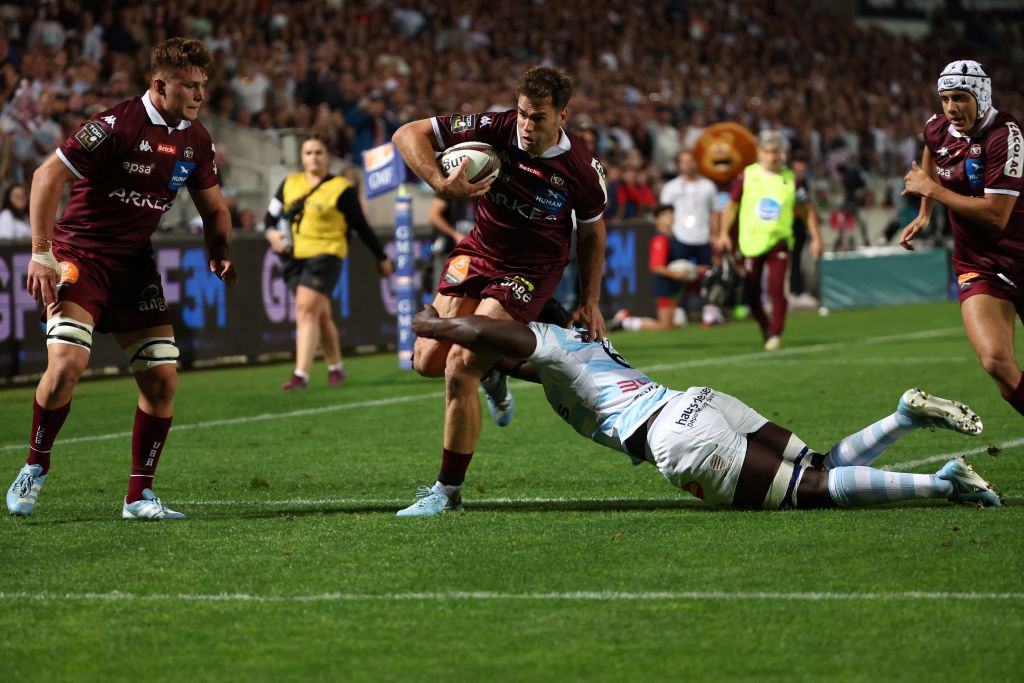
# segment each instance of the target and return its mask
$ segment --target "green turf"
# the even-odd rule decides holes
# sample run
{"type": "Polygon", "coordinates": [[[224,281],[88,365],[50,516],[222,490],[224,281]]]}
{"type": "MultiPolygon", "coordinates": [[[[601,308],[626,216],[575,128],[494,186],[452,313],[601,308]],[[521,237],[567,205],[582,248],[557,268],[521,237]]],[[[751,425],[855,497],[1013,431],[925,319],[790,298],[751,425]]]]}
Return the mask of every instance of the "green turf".
{"type": "MultiPolygon", "coordinates": [[[[277,389],[290,367],[277,366],[185,373],[180,381],[175,422],[156,485],[162,498],[192,518],[184,523],[133,523],[119,519],[135,394],[130,379],[90,380],[79,387],[36,515],[0,521],[0,680],[115,680],[536,681],[540,680],[851,681],[1020,680],[1024,657],[1016,646],[1024,632],[1023,466],[1019,444],[971,460],[1007,497],[1005,509],[958,507],[939,502],[869,510],[756,513],[711,510],[667,485],[657,471],[578,438],[549,408],[537,388],[516,382],[517,419],[505,430],[486,423],[465,489],[467,513],[431,519],[398,519],[392,513],[411,501],[416,484],[432,482],[439,463],[443,385],[398,371],[393,356],[350,358],[348,384],[330,390],[320,364],[307,391],[285,394],[277,389]]],[[[708,384],[739,397],[820,449],[891,411],[902,391],[913,385],[970,403],[985,420],[985,435],[974,439],[944,431],[915,433],[891,449],[880,464],[927,460],[913,471],[933,471],[942,464],[934,457],[1024,440],[1024,422],[1000,397],[969,349],[954,304],[792,316],[781,353],[761,354],[753,324],[614,336],[626,358],[672,388],[708,384]]],[[[5,486],[21,464],[31,413],[31,388],[0,390],[0,472],[5,486]]]]}

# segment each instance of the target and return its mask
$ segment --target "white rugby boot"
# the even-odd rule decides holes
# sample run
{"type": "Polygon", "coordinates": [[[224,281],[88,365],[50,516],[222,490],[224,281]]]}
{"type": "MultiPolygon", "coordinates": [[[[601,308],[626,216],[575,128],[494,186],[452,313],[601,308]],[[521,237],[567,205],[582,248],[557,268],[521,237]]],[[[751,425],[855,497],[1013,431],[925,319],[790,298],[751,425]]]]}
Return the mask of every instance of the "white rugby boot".
{"type": "Polygon", "coordinates": [[[906,390],[899,402],[898,413],[910,418],[917,425],[923,427],[947,429],[970,435],[979,435],[983,429],[982,419],[968,406],[959,402],[934,396],[919,388],[906,390]]]}

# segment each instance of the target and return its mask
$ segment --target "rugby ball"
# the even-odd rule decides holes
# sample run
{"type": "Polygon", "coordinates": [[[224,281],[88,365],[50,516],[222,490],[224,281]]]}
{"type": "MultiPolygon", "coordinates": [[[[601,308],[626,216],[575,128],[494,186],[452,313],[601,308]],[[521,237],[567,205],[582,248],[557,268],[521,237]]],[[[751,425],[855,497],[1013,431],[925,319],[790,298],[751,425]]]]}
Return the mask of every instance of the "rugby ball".
{"type": "Polygon", "coordinates": [[[449,177],[456,171],[463,160],[469,158],[465,174],[467,181],[474,184],[488,181],[499,176],[501,164],[500,159],[493,147],[489,144],[478,142],[465,142],[450,147],[443,151],[439,159],[440,165],[445,177],[449,177]]]}
{"type": "Polygon", "coordinates": [[[690,281],[696,280],[698,268],[692,261],[685,259],[676,259],[667,264],[667,269],[683,276],[683,279],[690,281]]]}

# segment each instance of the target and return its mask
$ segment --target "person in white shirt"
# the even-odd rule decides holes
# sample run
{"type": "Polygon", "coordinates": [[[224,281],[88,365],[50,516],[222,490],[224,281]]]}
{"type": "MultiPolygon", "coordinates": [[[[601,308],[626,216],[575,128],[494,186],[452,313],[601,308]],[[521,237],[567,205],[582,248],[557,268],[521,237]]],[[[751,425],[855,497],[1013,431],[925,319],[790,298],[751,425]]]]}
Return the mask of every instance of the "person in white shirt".
{"type": "MultiPolygon", "coordinates": [[[[717,189],[713,182],[698,173],[696,159],[692,151],[687,149],[677,155],[679,175],[665,184],[660,192],[660,203],[674,207],[672,260],[684,259],[693,261],[696,265],[710,267],[712,258],[711,239],[719,230],[720,213],[716,204],[717,189]]],[[[702,310],[702,324],[712,325],[724,321],[721,311],[717,306],[705,304],[702,310]]]]}
{"type": "Polygon", "coordinates": [[[4,194],[2,204],[0,208],[0,242],[23,240],[29,240],[31,236],[31,229],[28,220],[28,192],[23,184],[12,184],[4,194]]]}

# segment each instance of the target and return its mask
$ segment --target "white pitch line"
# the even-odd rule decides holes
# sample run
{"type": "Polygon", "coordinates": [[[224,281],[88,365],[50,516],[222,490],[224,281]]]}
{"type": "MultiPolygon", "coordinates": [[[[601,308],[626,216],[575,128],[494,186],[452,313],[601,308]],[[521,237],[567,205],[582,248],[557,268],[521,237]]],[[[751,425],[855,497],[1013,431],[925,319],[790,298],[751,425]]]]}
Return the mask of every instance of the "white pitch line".
{"type": "MultiPolygon", "coordinates": [[[[989,447],[985,446],[966,450],[958,450],[945,453],[928,456],[924,458],[896,463],[882,467],[881,469],[892,470],[907,470],[921,466],[937,462],[946,461],[958,456],[969,456],[987,452],[989,447]]],[[[997,445],[999,450],[1003,451],[1024,445],[1024,438],[1017,438],[997,445]]]]}
{"type": "Polygon", "coordinates": [[[788,348],[772,351],[761,351],[722,357],[714,357],[674,363],[659,364],[644,367],[645,371],[671,370],[727,363],[734,363],[749,360],[765,360],[852,347],[885,343],[895,341],[907,341],[949,336],[962,332],[962,328],[944,328],[908,333],[867,338],[849,341],[828,343],[788,348]]]}
{"type": "MultiPolygon", "coordinates": [[[[647,366],[646,371],[672,370],[721,364],[728,364],[756,359],[762,360],[825,351],[852,346],[947,336],[961,332],[961,327],[921,331],[917,332],[868,338],[854,341],[840,342],[784,349],[772,352],[765,351],[647,366]]],[[[173,432],[252,423],[262,421],[285,419],[363,408],[377,407],[443,397],[443,392],[431,392],[377,400],[338,404],[298,410],[180,424],[170,427],[173,432]]],[[[131,437],[131,431],[118,432],[58,439],[60,445],[108,440],[131,437]]],[[[27,448],[24,442],[0,444],[0,452],[27,448]]],[[[535,386],[528,383],[518,382],[523,388],[535,386]]]]}
{"type": "MultiPolygon", "coordinates": [[[[171,432],[241,424],[329,413],[348,410],[385,406],[422,400],[444,398],[444,392],[432,392],[425,394],[408,395],[384,399],[370,400],[352,403],[336,404],[314,408],[296,410],[278,413],[267,413],[241,417],[204,421],[171,426],[171,432]]],[[[112,433],[68,438],[58,440],[60,445],[93,441],[99,441],[130,437],[132,432],[118,432],[112,433]]],[[[7,444],[0,446],[0,452],[18,448],[25,448],[25,444],[7,444]]]]}
{"type": "Polygon", "coordinates": [[[734,362],[735,365],[756,365],[764,367],[821,365],[836,366],[883,365],[887,366],[900,365],[938,365],[976,363],[976,359],[965,356],[957,357],[927,357],[911,358],[903,357],[899,358],[887,357],[868,358],[862,357],[853,358],[787,359],[760,358],[734,362]]]}
{"type": "MultiPolygon", "coordinates": [[[[303,498],[285,499],[215,500],[181,500],[180,505],[205,506],[306,506],[329,505],[408,505],[409,498],[394,499],[384,498],[329,498],[312,499],[303,498]]],[[[528,503],[533,504],[594,503],[635,503],[697,502],[695,498],[677,496],[663,497],[590,497],[586,498],[564,497],[492,497],[478,499],[474,498],[472,502],[479,505],[528,503]]]]}
{"type": "Polygon", "coordinates": [[[304,595],[259,595],[244,593],[180,594],[143,594],[114,591],[108,593],[0,592],[0,602],[26,601],[139,602],[221,603],[226,602],[251,603],[379,602],[476,602],[495,601],[622,602],[654,601],[675,602],[738,602],[759,601],[782,602],[843,602],[860,601],[883,602],[906,601],[1024,601],[1024,592],[931,592],[921,591],[885,592],[816,592],[692,591],[615,592],[611,591],[543,592],[512,593],[508,592],[418,592],[377,594],[336,592],[304,595]]]}

